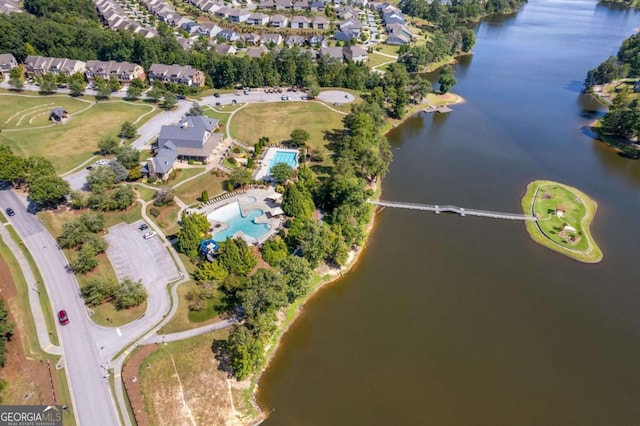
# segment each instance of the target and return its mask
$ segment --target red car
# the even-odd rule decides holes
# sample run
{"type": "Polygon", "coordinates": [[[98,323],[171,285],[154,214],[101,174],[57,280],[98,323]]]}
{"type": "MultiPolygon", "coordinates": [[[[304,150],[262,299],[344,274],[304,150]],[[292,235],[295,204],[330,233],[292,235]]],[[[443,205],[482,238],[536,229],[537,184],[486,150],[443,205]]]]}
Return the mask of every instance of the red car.
{"type": "Polygon", "coordinates": [[[58,318],[61,325],[66,325],[70,322],[69,321],[67,314],[65,310],[62,310],[58,312],[58,318]]]}

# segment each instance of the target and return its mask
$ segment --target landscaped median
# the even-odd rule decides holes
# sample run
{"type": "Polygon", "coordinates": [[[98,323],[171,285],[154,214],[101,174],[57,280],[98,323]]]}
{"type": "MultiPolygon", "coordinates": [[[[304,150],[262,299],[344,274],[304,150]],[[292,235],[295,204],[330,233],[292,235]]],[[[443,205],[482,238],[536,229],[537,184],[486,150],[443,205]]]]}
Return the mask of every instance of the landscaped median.
{"type": "Polygon", "coordinates": [[[538,180],[530,183],[522,200],[522,206],[524,213],[533,215],[539,220],[526,222],[526,228],[533,240],[544,246],[578,261],[586,263],[596,263],[602,260],[603,254],[590,233],[590,225],[594,219],[598,204],[585,194],[577,189],[557,182],[542,180],[538,180]]]}

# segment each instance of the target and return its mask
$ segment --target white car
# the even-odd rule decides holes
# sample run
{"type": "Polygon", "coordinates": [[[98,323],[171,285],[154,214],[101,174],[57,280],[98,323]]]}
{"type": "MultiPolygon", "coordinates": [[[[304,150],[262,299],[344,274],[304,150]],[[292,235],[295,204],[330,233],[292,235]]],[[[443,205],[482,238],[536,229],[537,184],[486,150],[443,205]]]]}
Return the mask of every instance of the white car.
{"type": "Polygon", "coordinates": [[[143,236],[144,239],[149,239],[154,237],[158,234],[154,231],[152,231],[145,233],[143,236]]]}
{"type": "Polygon", "coordinates": [[[109,162],[105,159],[102,159],[97,161],[96,160],[95,165],[99,166],[101,165],[105,165],[109,162]]]}

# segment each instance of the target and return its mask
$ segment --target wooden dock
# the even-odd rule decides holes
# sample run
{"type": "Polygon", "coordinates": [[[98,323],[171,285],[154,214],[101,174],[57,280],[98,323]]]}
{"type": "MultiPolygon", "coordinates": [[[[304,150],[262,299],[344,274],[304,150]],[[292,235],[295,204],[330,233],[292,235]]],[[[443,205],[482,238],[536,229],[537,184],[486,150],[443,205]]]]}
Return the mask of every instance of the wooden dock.
{"type": "Polygon", "coordinates": [[[452,109],[445,105],[441,106],[435,106],[429,105],[428,108],[422,110],[423,113],[430,113],[434,112],[443,113],[447,113],[452,111],[452,109]]]}
{"type": "Polygon", "coordinates": [[[537,218],[534,216],[522,214],[498,212],[464,208],[448,205],[435,205],[421,204],[398,202],[368,200],[369,203],[376,205],[385,207],[406,209],[415,210],[431,211],[437,214],[444,213],[453,213],[458,214],[463,217],[468,215],[473,216],[486,217],[490,218],[511,220],[532,221],[537,221],[537,218]]]}

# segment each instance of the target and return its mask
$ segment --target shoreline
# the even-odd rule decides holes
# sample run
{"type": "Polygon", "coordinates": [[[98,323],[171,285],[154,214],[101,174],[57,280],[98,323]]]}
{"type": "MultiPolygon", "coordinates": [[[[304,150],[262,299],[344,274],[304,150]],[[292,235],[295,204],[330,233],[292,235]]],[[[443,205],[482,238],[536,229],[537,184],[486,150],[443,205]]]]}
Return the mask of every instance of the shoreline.
{"type": "MultiPolygon", "coordinates": [[[[269,412],[263,410],[258,404],[256,399],[259,387],[258,383],[268,368],[272,360],[280,347],[283,338],[300,315],[307,303],[323,289],[342,278],[352,270],[358,263],[368,246],[375,230],[376,217],[379,212],[376,206],[373,212],[365,233],[365,238],[362,245],[356,250],[351,252],[350,258],[344,266],[337,270],[333,269],[328,273],[321,276],[321,278],[329,274],[328,278],[315,285],[311,292],[289,307],[287,311],[291,310],[292,315],[288,320],[286,316],[277,333],[273,342],[268,349],[264,365],[259,372],[249,379],[251,384],[247,390],[251,392],[249,400],[252,407],[260,414],[252,418],[250,425],[258,425],[268,418],[269,412]]],[[[418,113],[427,104],[421,103],[407,113],[404,118],[394,123],[388,129],[385,125],[381,130],[382,135],[386,135],[393,129],[418,113]]],[[[465,99],[453,93],[441,95],[433,95],[438,97],[450,95],[456,97],[450,102],[445,102],[439,105],[452,105],[466,103],[465,99]]],[[[382,193],[382,180],[375,188],[374,199],[379,199],[382,193]]]]}

